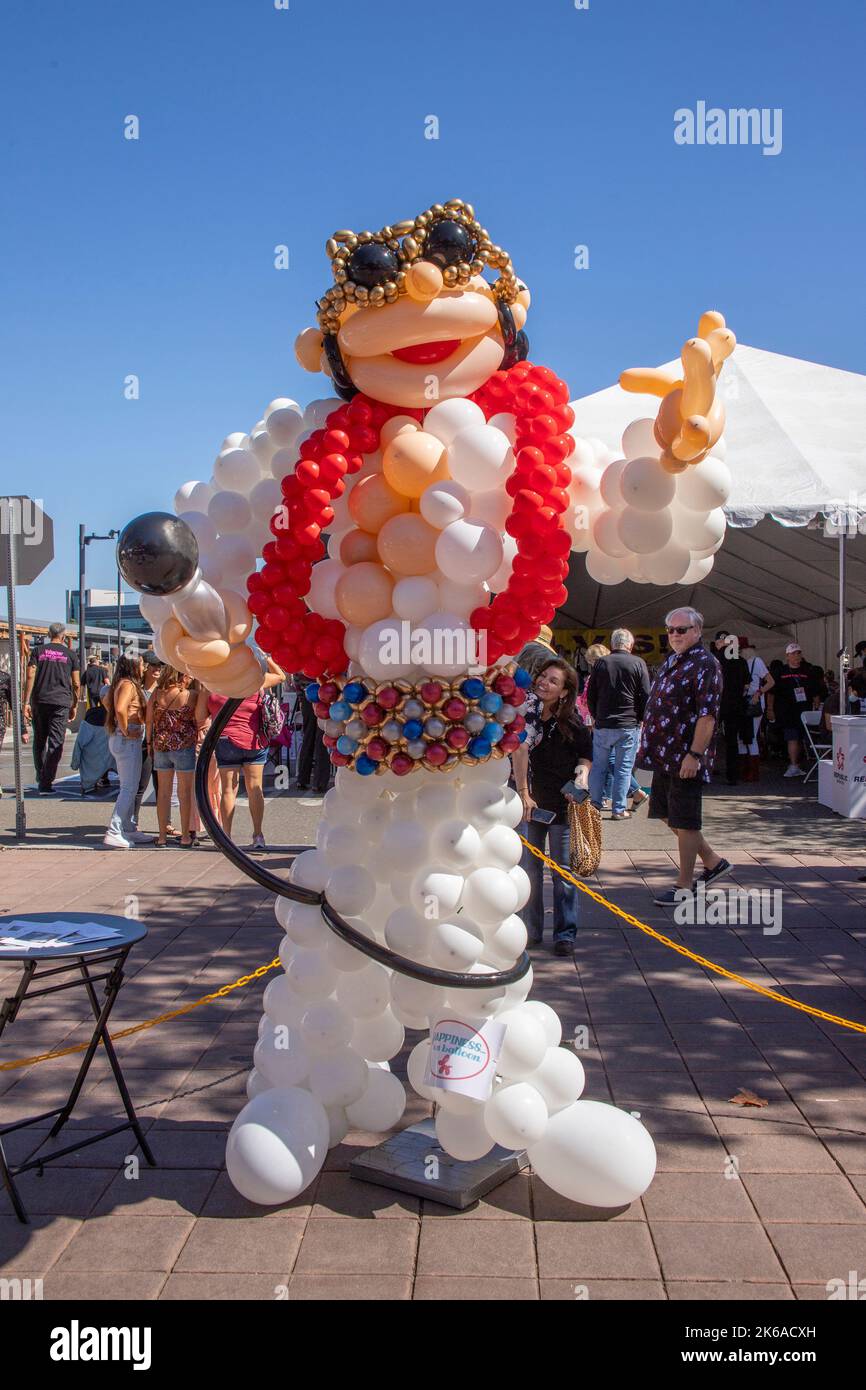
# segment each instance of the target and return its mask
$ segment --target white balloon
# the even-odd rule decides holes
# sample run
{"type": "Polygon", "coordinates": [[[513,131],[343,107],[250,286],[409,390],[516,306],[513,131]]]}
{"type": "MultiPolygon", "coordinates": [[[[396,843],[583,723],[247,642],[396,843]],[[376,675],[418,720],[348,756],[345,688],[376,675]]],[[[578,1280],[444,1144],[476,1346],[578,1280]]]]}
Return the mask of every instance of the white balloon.
{"type": "Polygon", "coordinates": [[[382,1133],[396,1126],[402,1117],[406,1104],[406,1092],[400,1080],[388,1070],[383,1070],[375,1065],[368,1069],[368,1085],[363,1097],[346,1107],[347,1120],[354,1129],[376,1133],[382,1133]]]}
{"type": "Polygon", "coordinates": [[[670,509],[666,507],[659,510],[639,510],[628,506],[618,516],[618,532],[621,540],[630,553],[643,554],[653,553],[663,548],[670,540],[673,530],[673,519],[670,509]]]}
{"type": "MultiPolygon", "coordinates": [[[[457,799],[457,813],[474,824],[482,835],[488,828],[501,823],[509,805],[503,787],[486,779],[473,780],[468,778],[466,783],[460,788],[457,799]]],[[[419,790],[418,798],[420,806],[421,794],[419,790]]]]}
{"type": "Polygon", "coordinates": [[[504,529],[505,523],[512,509],[513,502],[503,487],[496,487],[488,491],[474,494],[472,498],[470,515],[473,520],[485,522],[501,533],[504,529]]]}
{"type": "Polygon", "coordinates": [[[455,521],[462,519],[470,509],[470,495],[459,483],[450,479],[432,483],[422,493],[419,503],[419,509],[422,517],[433,527],[440,530],[455,521]]]}
{"type": "Polygon", "coordinates": [[[515,468],[515,458],[511,443],[507,436],[500,431],[486,424],[475,424],[459,431],[451,442],[447,459],[449,472],[453,478],[474,493],[487,491],[502,485],[515,468]]]}
{"type": "Polygon", "coordinates": [[[249,503],[254,520],[267,526],[282,502],[282,495],[279,482],[274,478],[265,477],[259,479],[251,489],[249,495],[249,503]]]}
{"type": "MultiPolygon", "coordinates": [[[[448,919],[457,907],[464,889],[464,880],[462,876],[445,866],[425,866],[413,876],[410,894],[410,903],[420,915],[429,921],[448,919]]],[[[475,916],[467,906],[470,916],[475,916]]]]}
{"type": "MultiPolygon", "coordinates": [[[[363,669],[372,679],[380,681],[391,680],[406,676],[411,671],[411,663],[398,661],[392,658],[392,653],[395,649],[395,643],[399,643],[400,631],[398,622],[393,618],[385,618],[367,626],[362,632],[358,645],[358,660],[363,669]]],[[[402,654],[397,646],[396,653],[402,654]]]]}
{"type": "Polygon", "coordinates": [[[392,603],[395,614],[401,618],[414,621],[422,619],[439,607],[439,592],[436,580],[429,576],[409,576],[398,580],[392,591],[392,603]]]}
{"type": "Polygon", "coordinates": [[[403,905],[391,911],[384,925],[385,942],[389,949],[398,954],[417,961],[426,959],[431,930],[431,924],[423,919],[411,906],[403,905]]]}
{"type": "Polygon", "coordinates": [[[731,473],[723,461],[711,455],[695,465],[690,465],[676,479],[676,492],[677,500],[683,508],[702,513],[706,513],[723,506],[728,499],[732,485],[731,473]]]}
{"type": "Polygon", "coordinates": [[[484,1125],[496,1143],[507,1149],[520,1150],[537,1143],[543,1138],[548,1126],[548,1112],[543,1100],[536,1089],[524,1082],[501,1086],[487,1102],[484,1109],[484,1125]]]}
{"type": "Polygon", "coordinates": [[[358,828],[345,823],[329,824],[324,820],[319,824],[322,837],[321,850],[330,866],[352,865],[357,862],[359,841],[358,828]]]}
{"type": "Polygon", "coordinates": [[[595,547],[607,557],[616,558],[623,558],[630,549],[622,539],[619,532],[619,511],[606,509],[599,513],[592,525],[592,536],[595,547]]]}
{"type": "Polygon", "coordinates": [[[308,1083],[313,1094],[321,1101],[322,1105],[347,1107],[361,1098],[368,1087],[369,1071],[365,1061],[349,1047],[344,1047],[312,1058],[308,1083]]]}
{"type": "Polygon", "coordinates": [[[490,590],[494,593],[499,593],[505,590],[512,575],[513,563],[518,551],[516,539],[506,533],[502,536],[503,544],[503,560],[498,570],[488,580],[490,590]]]}
{"type": "Polygon", "coordinates": [[[498,963],[501,968],[509,968],[525,951],[527,943],[527,931],[520,917],[513,913],[486,937],[486,954],[492,958],[492,963],[498,963]]]}
{"type": "Polygon", "coordinates": [[[185,511],[182,516],[183,521],[189,526],[195,536],[200,550],[206,550],[213,547],[217,538],[217,529],[210,517],[205,512],[193,511],[185,511]]]}
{"type": "Polygon", "coordinates": [[[263,472],[269,472],[272,458],[276,450],[276,445],[262,422],[250,432],[249,447],[255,455],[263,472]]]}
{"type": "Polygon", "coordinates": [[[495,574],[502,563],[504,555],[503,543],[500,534],[487,524],[464,519],[450,524],[441,531],[435,546],[435,555],[437,567],[446,577],[463,584],[476,580],[484,580],[495,574]]]}
{"type": "Polygon", "coordinates": [[[285,477],[294,472],[298,459],[298,449],[301,441],[300,438],[297,445],[277,449],[273,452],[270,462],[271,473],[276,481],[282,482],[285,477]]]}
{"type": "Polygon", "coordinates": [[[292,956],[291,963],[287,971],[290,987],[299,995],[309,1000],[324,999],[332,992],[337,982],[337,972],[323,949],[312,949],[299,946],[292,956]]]}
{"type": "MultiPolygon", "coordinates": [[[[438,599],[432,607],[454,613],[460,617],[468,619],[473,610],[479,607],[486,607],[490,600],[490,595],[483,581],[477,581],[472,584],[465,584],[443,577],[438,580],[438,599]]],[[[428,606],[427,613],[432,610],[428,606]]]]}
{"type": "Polygon", "coordinates": [[[443,401],[433,406],[427,413],[424,419],[424,431],[433,435],[448,447],[457,434],[468,427],[486,425],[484,413],[480,407],[467,399],[459,398],[443,401]]]}
{"type": "Polygon", "coordinates": [[[363,970],[342,976],[337,981],[336,994],[339,1004],[354,1018],[371,1018],[382,1013],[388,1006],[391,995],[391,977],[385,966],[370,960],[363,970]]]}
{"type": "Polygon", "coordinates": [[[202,513],[207,513],[209,503],[215,491],[210,483],[199,481],[191,481],[182,485],[175,494],[174,507],[176,514],[182,515],[190,511],[202,513]]]}
{"type": "Polygon", "coordinates": [[[540,1065],[548,1048],[546,1032],[541,1022],[521,1007],[500,1013],[496,1018],[507,1027],[497,1065],[497,1071],[508,1080],[521,1080],[533,1073],[540,1065]]]}
{"type": "Polygon", "coordinates": [[[476,1113],[459,1114],[443,1109],[438,1110],[435,1123],[436,1136],[442,1148],[454,1158],[465,1161],[471,1161],[482,1157],[492,1149],[495,1141],[487,1131],[484,1121],[483,1107],[478,1105],[476,1113]]]}
{"type": "Polygon", "coordinates": [[[340,619],[341,615],[336,603],[335,589],[338,582],[348,570],[339,560],[324,559],[314,564],[311,571],[309,592],[305,597],[305,602],[310,609],[329,619],[340,619]]]}
{"type": "Polygon", "coordinates": [[[274,1086],[294,1086],[303,1083],[309,1074],[310,1060],[299,1031],[284,1024],[274,1024],[269,1019],[255,1046],[253,1057],[255,1069],[274,1086]]]}
{"type": "Polygon", "coordinates": [[[246,1091],[247,1097],[250,1101],[266,1090],[271,1089],[270,1084],[254,1067],[248,1074],[246,1085],[246,1091]]]}
{"type": "MultiPolygon", "coordinates": [[[[323,892],[330,868],[323,855],[318,850],[307,850],[298,855],[293,862],[290,872],[291,882],[296,886],[306,888],[316,892],[323,892]]],[[[361,779],[357,779],[360,785],[361,779]]]]}
{"type": "Polygon", "coordinates": [[[484,939],[479,929],[461,916],[458,922],[440,922],[432,925],[426,924],[429,932],[429,955],[433,964],[439,968],[456,972],[465,970],[480,959],[484,945],[484,939]]]}
{"type": "Polygon", "coordinates": [[[352,1042],[353,1050],[370,1062],[380,1062],[387,1061],[397,1055],[402,1048],[405,1038],[404,1026],[395,1017],[390,1008],[375,1017],[355,1020],[352,1042]]]}
{"type": "Polygon", "coordinates": [[[172,615],[173,610],[170,600],[163,597],[153,595],[140,595],[139,600],[139,609],[146,621],[156,630],[172,615]]]}
{"type": "Polygon", "coordinates": [[[328,1148],[333,1149],[342,1142],[349,1130],[349,1122],[346,1116],[345,1108],[338,1106],[327,1106],[325,1110],[329,1126],[329,1139],[328,1148]]]}
{"type": "Polygon", "coordinates": [[[308,1091],[291,1088],[266,1090],[249,1101],[236,1118],[229,1133],[226,1149],[226,1168],[233,1185],[246,1199],[262,1205],[276,1205],[293,1199],[305,1190],[319,1173],[327,1152],[329,1137],[328,1118],[323,1107],[308,1091]]]}
{"type": "Polygon", "coordinates": [[[430,1019],[441,1011],[445,1004],[446,994],[443,988],[413,978],[395,971],[391,979],[391,1007],[396,1017],[408,1027],[416,1028],[428,1026],[430,1019]]]}
{"type": "Polygon", "coordinates": [[[547,1004],[541,1001],[527,1001],[525,1007],[544,1027],[549,1047],[558,1047],[562,1036],[562,1028],[560,1020],[555,1011],[547,1004]]]}
{"type": "Polygon", "coordinates": [[[661,585],[676,583],[680,581],[690,565],[691,557],[687,548],[679,543],[679,536],[658,553],[642,557],[641,567],[650,583],[661,585]]]}
{"type": "Polygon", "coordinates": [[[569,492],[575,504],[590,507],[598,507],[600,500],[600,488],[603,471],[592,462],[582,465],[577,463],[573,454],[572,459],[572,477],[569,486],[569,492]]]}
{"type": "Polygon", "coordinates": [[[656,1156],[652,1138],[644,1127],[627,1112],[599,1102],[580,1100],[552,1116],[544,1138],[529,1149],[530,1161],[537,1175],[555,1191],[573,1201],[596,1207],[616,1207],[628,1205],[646,1190],[655,1172],[656,1156]]]}
{"type": "Polygon", "coordinates": [[[481,847],[481,838],[478,832],[470,822],[457,818],[445,820],[435,827],[431,839],[431,848],[434,854],[446,864],[462,871],[470,869],[476,860],[481,847]]]}
{"type": "Polygon", "coordinates": [[[466,620],[455,613],[436,610],[415,624],[412,629],[411,650],[422,663],[425,672],[431,675],[452,679],[466,671],[471,641],[471,630],[466,620]]]}
{"type": "Polygon", "coordinates": [[[497,429],[504,433],[513,446],[516,440],[517,428],[516,418],[512,413],[500,412],[492,416],[488,422],[489,426],[497,429]]]}
{"type": "Polygon", "coordinates": [[[626,428],[622,437],[622,454],[629,460],[645,457],[658,458],[661,452],[656,440],[654,432],[654,419],[646,417],[632,421],[626,428]]]}
{"type": "Polygon", "coordinates": [[[273,1024],[283,1024],[291,1028],[299,1028],[302,1017],[307,1007],[307,1001],[295,993],[291,988],[285,973],[281,972],[270,980],[265,989],[262,1001],[264,1011],[273,1024]]]}
{"type": "Polygon", "coordinates": [[[520,862],[522,855],[522,846],[520,838],[514,830],[503,824],[498,824],[486,829],[482,837],[476,861],[477,867],[494,867],[508,870],[520,862]]]}
{"type": "Polygon", "coordinates": [[[420,786],[415,797],[415,804],[418,817],[422,824],[430,825],[455,814],[455,786],[437,775],[433,780],[428,781],[420,786]]]}
{"type": "MultiPolygon", "coordinates": [[[[551,1115],[576,1101],[583,1093],[585,1078],[583,1065],[574,1053],[556,1044],[551,1044],[539,1066],[529,1079],[544,1100],[551,1115]]],[[[524,1007],[531,1008],[533,1003],[527,1003],[524,1007]]],[[[547,1037],[552,1035],[552,1028],[547,1037]]]]}
{"type": "Polygon", "coordinates": [[[376,882],[369,870],[358,864],[347,864],[336,867],[329,876],[325,888],[326,897],[333,908],[342,915],[361,915],[372,905],[376,891],[376,882]]]}
{"type": "Polygon", "coordinates": [[[722,540],[724,536],[726,524],[724,510],[720,507],[705,514],[678,506],[673,510],[673,528],[676,542],[694,550],[704,550],[722,540]]]}
{"type": "Polygon", "coordinates": [[[638,456],[630,459],[622,472],[620,479],[620,491],[622,500],[629,506],[643,512],[654,512],[669,506],[677,491],[676,478],[663,469],[657,457],[638,456]]]}
{"type": "Polygon", "coordinates": [[[623,502],[620,486],[622,474],[627,464],[627,459],[621,458],[615,460],[604,468],[599,486],[599,490],[602,501],[610,508],[617,508],[622,506],[623,502]]]}
{"type": "Polygon", "coordinates": [[[531,886],[528,874],[522,865],[516,865],[507,871],[507,876],[517,892],[518,896],[517,908],[515,910],[519,911],[528,902],[531,891],[531,886]]]}
{"type": "Polygon", "coordinates": [[[278,448],[287,447],[295,444],[304,426],[301,408],[296,402],[285,398],[274,402],[265,413],[265,423],[269,436],[278,448]]]}
{"type": "Polygon", "coordinates": [[[251,510],[246,497],[235,491],[222,490],[215,493],[208,505],[208,515],[220,534],[243,532],[251,521],[251,510]]]}
{"type": "Polygon", "coordinates": [[[301,1036],[307,1051],[311,1056],[320,1055],[334,1051],[351,1043],[353,1032],[353,1022],[344,1010],[334,1000],[326,999],[309,1006],[304,1013],[300,1025],[301,1036]]]}
{"type": "Polygon", "coordinates": [[[418,1042],[413,1048],[407,1060],[407,1073],[409,1081],[416,1093],[426,1100],[431,1100],[441,1094],[440,1090],[428,1084],[425,1080],[427,1073],[431,1043],[428,1037],[418,1042]]]}
{"type": "Polygon", "coordinates": [[[688,569],[680,581],[684,584],[696,584],[704,580],[713,568],[713,555],[704,557],[693,554],[691,562],[688,569]]]}
{"type": "Polygon", "coordinates": [[[224,448],[215,461],[213,475],[215,485],[222,490],[247,495],[261,477],[261,468],[258,458],[247,448],[229,446],[224,448]]]}

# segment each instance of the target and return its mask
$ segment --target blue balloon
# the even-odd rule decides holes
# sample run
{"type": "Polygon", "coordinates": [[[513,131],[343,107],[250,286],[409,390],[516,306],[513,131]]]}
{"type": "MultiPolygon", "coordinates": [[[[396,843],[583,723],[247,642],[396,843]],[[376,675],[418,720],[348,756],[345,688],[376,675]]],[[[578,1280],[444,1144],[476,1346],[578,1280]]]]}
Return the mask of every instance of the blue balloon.
{"type": "Polygon", "coordinates": [[[486,737],[480,735],[470,740],[468,747],[468,752],[472,757],[481,758],[489,756],[491,752],[492,746],[490,742],[486,737]]]}
{"type": "Polygon", "coordinates": [[[528,731],[525,729],[518,734],[519,742],[524,742],[527,737],[528,731]]]}
{"type": "Polygon", "coordinates": [[[340,753],[349,756],[353,755],[359,746],[358,741],[346,735],[342,735],[337,739],[336,748],[340,753]]]}
{"type": "Polygon", "coordinates": [[[485,692],[484,682],[479,678],[475,677],[471,677],[464,680],[461,684],[460,689],[461,693],[468,699],[477,700],[481,698],[485,692]]]}
{"type": "Polygon", "coordinates": [[[331,704],[329,708],[329,718],[338,721],[344,721],[350,719],[352,712],[351,707],[346,700],[338,700],[331,704]]]}
{"type": "Polygon", "coordinates": [[[343,699],[353,705],[359,704],[362,700],[366,698],[367,692],[366,687],[360,682],[355,681],[345,684],[342,694],[343,699]]]}
{"type": "Polygon", "coordinates": [[[499,694],[493,691],[488,691],[479,699],[479,706],[482,711],[488,714],[495,714],[500,710],[503,704],[503,699],[499,694]]]}
{"type": "Polygon", "coordinates": [[[408,740],[414,740],[419,738],[423,731],[423,726],[420,720],[410,719],[403,726],[403,736],[408,740]]]}
{"type": "Polygon", "coordinates": [[[495,721],[490,721],[486,725],[482,736],[486,738],[491,744],[498,742],[503,736],[505,731],[503,725],[495,721]]]}
{"type": "Polygon", "coordinates": [[[312,682],[305,687],[305,697],[312,703],[317,702],[319,698],[319,684],[312,682]]]}
{"type": "Polygon", "coordinates": [[[376,772],[378,764],[366,754],[363,754],[357,758],[354,764],[354,770],[363,776],[369,775],[376,772]]]}
{"type": "Polygon", "coordinates": [[[530,674],[519,666],[515,671],[513,677],[518,687],[526,689],[532,684],[532,680],[530,674]]]}

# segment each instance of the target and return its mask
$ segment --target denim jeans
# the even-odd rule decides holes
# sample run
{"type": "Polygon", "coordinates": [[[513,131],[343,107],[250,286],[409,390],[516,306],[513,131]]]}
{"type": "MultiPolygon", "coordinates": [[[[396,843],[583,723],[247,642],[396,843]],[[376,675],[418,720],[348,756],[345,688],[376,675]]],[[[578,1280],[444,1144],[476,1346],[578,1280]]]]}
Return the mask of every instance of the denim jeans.
{"type": "Polygon", "coordinates": [[[117,731],[109,737],[109,749],[115,760],[120,786],[109,827],[109,833],[125,836],[129,832],[136,831],[135,804],[139,786],[142,762],[142,740],[140,728],[130,726],[130,736],[126,737],[117,731]]]}
{"type": "MultiPolygon", "coordinates": [[[[577,889],[558,874],[552,872],[553,888],[553,939],[571,941],[575,939],[578,921],[577,889]]],[[[545,865],[524,847],[522,862],[530,880],[530,896],[523,913],[529,941],[540,941],[543,935],[544,917],[543,884],[545,865]]],[[[564,868],[569,869],[569,827],[567,823],[546,825],[536,821],[522,823],[521,832],[529,843],[548,855],[564,868]]]]}
{"type": "Polygon", "coordinates": [[[593,760],[589,778],[590,800],[600,807],[604,798],[604,788],[610,764],[613,763],[613,782],[611,796],[613,814],[622,813],[626,808],[626,799],[639,741],[639,729],[635,727],[623,729],[593,729],[593,760]]]}
{"type": "MultiPolygon", "coordinates": [[[[613,769],[609,764],[603,790],[603,799],[610,800],[612,794],[613,780],[613,769]]],[[[631,772],[627,795],[632,795],[642,789],[633,771],[631,772]]]]}

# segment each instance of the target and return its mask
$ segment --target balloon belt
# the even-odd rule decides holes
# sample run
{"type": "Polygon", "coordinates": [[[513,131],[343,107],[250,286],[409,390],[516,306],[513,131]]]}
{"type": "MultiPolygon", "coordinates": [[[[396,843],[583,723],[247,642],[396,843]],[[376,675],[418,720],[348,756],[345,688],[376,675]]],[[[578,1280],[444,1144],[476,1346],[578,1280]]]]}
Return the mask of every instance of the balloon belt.
{"type": "MultiPolygon", "coordinates": [[[[518,982],[529,971],[531,963],[526,950],[511,969],[482,975],[448,971],[414,962],[369,939],[343,919],[328,902],[324,893],[287,883],[243,852],[224,831],[214,813],[207,792],[208,768],[223,730],[242,701],[229,698],[213,720],[203,742],[196,766],[195,789],[199,812],[212,838],[227,859],[254,881],[279,897],[317,907],[330,930],[352,947],[391,969],[425,983],[466,990],[500,988],[518,982]]],[[[297,852],[306,847],[291,847],[297,852]]]]}

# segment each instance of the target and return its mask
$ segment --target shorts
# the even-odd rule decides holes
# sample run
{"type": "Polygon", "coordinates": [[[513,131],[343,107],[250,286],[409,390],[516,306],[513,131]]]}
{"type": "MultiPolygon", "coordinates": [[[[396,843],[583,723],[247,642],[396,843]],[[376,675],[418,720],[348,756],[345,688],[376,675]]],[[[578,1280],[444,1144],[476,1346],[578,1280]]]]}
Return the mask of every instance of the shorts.
{"type": "Polygon", "coordinates": [[[219,769],[228,769],[251,765],[263,765],[267,762],[268,748],[254,749],[249,749],[241,747],[228,738],[222,737],[217,741],[216,754],[217,764],[219,769]]]}
{"type": "Polygon", "coordinates": [[[702,825],[702,795],[704,784],[699,776],[692,779],[682,778],[676,773],[654,770],[652,778],[648,816],[652,818],[664,819],[671,829],[700,830],[702,825]]]}
{"type": "Polygon", "coordinates": [[[783,728],[783,736],[786,741],[798,741],[802,742],[804,738],[804,730],[802,724],[800,726],[786,725],[783,728]]]}
{"type": "Polygon", "coordinates": [[[153,757],[153,769],[158,772],[163,771],[191,772],[195,770],[196,762],[196,751],[194,746],[178,750],[165,750],[155,749],[153,757]]]}

